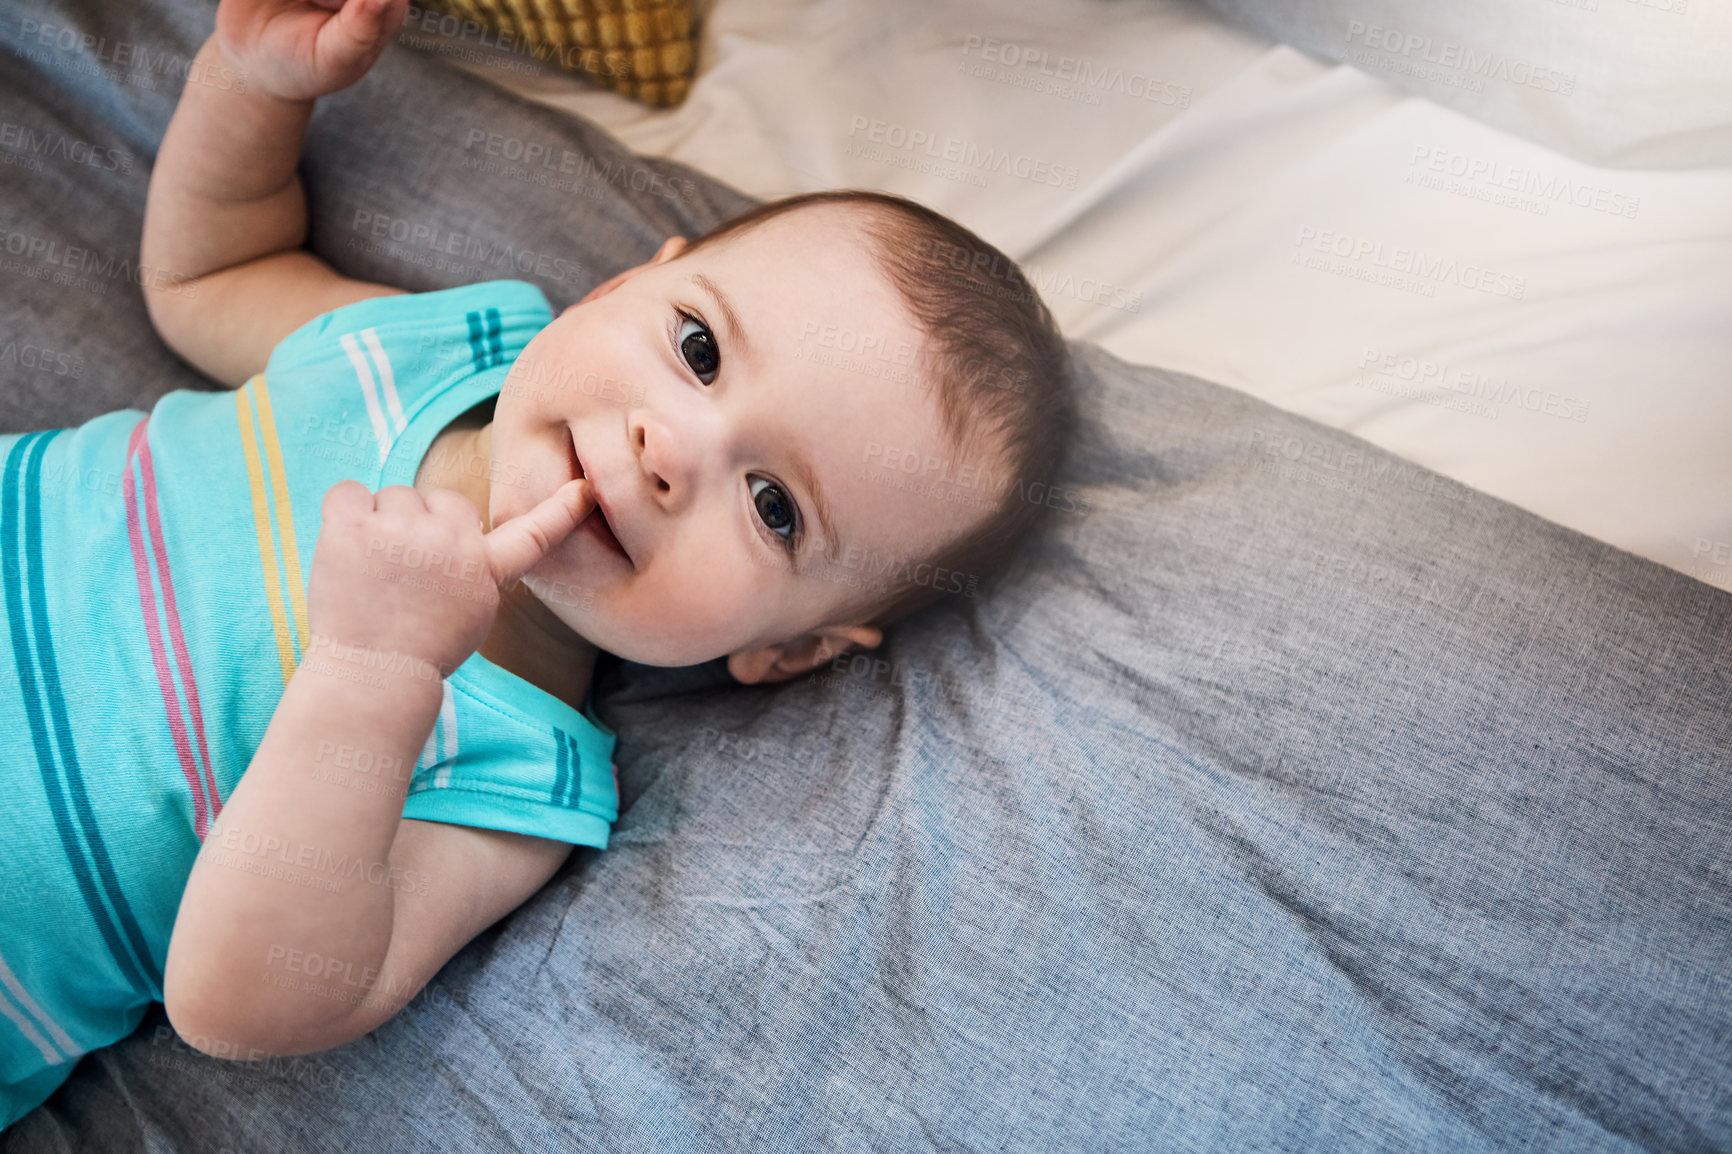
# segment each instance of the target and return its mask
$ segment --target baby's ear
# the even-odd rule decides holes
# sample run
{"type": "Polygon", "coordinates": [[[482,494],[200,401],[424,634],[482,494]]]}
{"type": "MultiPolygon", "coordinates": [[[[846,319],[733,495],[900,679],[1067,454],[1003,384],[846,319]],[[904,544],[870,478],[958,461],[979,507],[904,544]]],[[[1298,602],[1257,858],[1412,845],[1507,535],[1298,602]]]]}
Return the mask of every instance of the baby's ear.
{"type": "Polygon", "coordinates": [[[744,685],[784,681],[809,671],[832,660],[851,646],[864,649],[875,648],[882,641],[882,631],[868,626],[825,626],[783,643],[739,651],[729,656],[727,666],[730,674],[744,685]]]}

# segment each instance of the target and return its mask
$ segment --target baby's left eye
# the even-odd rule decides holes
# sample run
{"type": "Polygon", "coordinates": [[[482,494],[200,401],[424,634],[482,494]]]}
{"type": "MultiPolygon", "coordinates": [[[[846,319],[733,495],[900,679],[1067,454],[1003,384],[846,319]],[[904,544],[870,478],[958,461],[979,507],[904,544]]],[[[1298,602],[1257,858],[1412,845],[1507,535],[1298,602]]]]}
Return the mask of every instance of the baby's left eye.
{"type": "Polygon", "coordinates": [[[797,526],[797,516],[794,504],[778,484],[763,478],[752,478],[751,489],[755,507],[762,521],[786,541],[791,543],[797,526]],[[781,531],[785,527],[789,530],[785,534],[781,531]]]}
{"type": "Polygon", "coordinates": [[[675,310],[682,320],[676,329],[675,344],[682,357],[705,385],[710,384],[719,370],[720,354],[713,335],[701,321],[682,310],[675,310]],[[695,330],[686,336],[688,327],[695,330]]]}

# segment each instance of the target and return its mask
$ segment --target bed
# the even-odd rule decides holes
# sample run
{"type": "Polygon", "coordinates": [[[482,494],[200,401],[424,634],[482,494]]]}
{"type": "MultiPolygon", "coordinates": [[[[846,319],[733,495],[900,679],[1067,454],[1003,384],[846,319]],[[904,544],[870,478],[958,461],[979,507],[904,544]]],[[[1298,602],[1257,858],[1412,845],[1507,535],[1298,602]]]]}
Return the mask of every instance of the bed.
{"type": "MultiPolygon", "coordinates": [[[[1715,166],[1606,170],[1599,180],[1643,198],[1669,180],[1695,208],[1608,222],[1655,230],[1639,258],[1692,281],[1630,318],[1667,336],[1616,346],[1665,366],[1641,402],[1670,416],[1661,446],[1618,403],[1630,386],[1607,336],[1562,391],[1589,404],[1586,422],[1535,413],[1523,440],[1483,447],[1515,413],[1454,429],[1439,405],[1355,385],[1366,331],[1390,354],[1523,378],[1540,389],[1571,338],[1601,340],[1620,273],[1570,269],[1555,239],[1509,261],[1485,232],[1484,267],[1532,278],[1534,312],[1440,309],[1408,316],[1348,275],[1287,266],[1298,223],[1378,235],[1333,201],[1320,181],[1389,116],[1468,133],[1442,113],[1187,7],[1107,3],[1094,34],[1184,49],[1148,72],[1192,95],[1107,172],[1074,160],[1078,185],[1037,213],[1011,195],[932,201],[1033,265],[1143,294],[1136,312],[1052,291],[1080,368],[1083,432],[1048,516],[1001,591],[950,600],[893,630],[879,652],[776,689],[733,685],[717,663],[675,670],[604,662],[596,705],[618,737],[621,816],[606,852],[581,849],[539,895],[464,949],[402,1014],[369,1037],[321,1055],[249,1065],[210,1059],[180,1042],[158,1008],[129,1039],[88,1056],[48,1103],[0,1136],[0,1151],[705,1150],[1710,1150],[1732,1148],[1732,607],[1712,544],[1731,540],[1725,499],[1678,480],[1726,478],[1697,440],[1725,430],[1724,336],[1707,323],[1726,293],[1715,166]],[[1625,470],[1650,484],[1600,522],[1499,488],[1495,463],[1512,450],[1563,493],[1625,470]],[[1192,216],[1155,225],[1135,217],[1143,187],[1176,185],[1192,216]],[[1267,146],[1257,156],[1207,157],[1232,125],[1267,146]],[[1236,164],[1246,200],[1222,200],[1215,163],[1236,164]],[[1340,323],[1305,360],[1304,321],[1340,323]],[[1575,436],[1611,436],[1619,451],[1596,457],[1575,436]],[[1295,319],[1294,284],[1316,307],[1295,319]]],[[[688,107],[655,114],[545,75],[533,100],[426,43],[393,47],[365,82],[319,106],[305,156],[314,248],[347,273],[419,290],[520,275],[561,307],[674,234],[694,235],[762,196],[821,183],[897,185],[907,170],[828,168],[849,124],[824,107],[706,106],[705,78],[777,39],[740,33],[716,7],[688,107]],[[475,174],[493,136],[576,158],[559,182],[475,174]],[[784,150],[811,172],[791,187],[790,169],[742,173],[784,150]],[[770,150],[724,156],[755,116],[770,150]],[[412,237],[469,236],[455,263],[412,237]]],[[[0,120],[84,149],[15,147],[0,206],[6,253],[3,430],[54,427],[202,383],[155,339],[131,279],[151,155],[213,8],[195,0],[87,3],[14,7],[0,64],[0,120]]],[[[847,34],[852,6],[763,7],[789,42],[847,34]]],[[[860,48],[882,63],[925,25],[894,5],[860,48]]],[[[893,122],[903,82],[883,71],[848,115],[893,122]]],[[[943,132],[991,138],[960,123],[985,99],[955,104],[943,132]]],[[[976,36],[1022,36],[980,8],[976,36]]],[[[1474,205],[1440,192],[1420,203],[1445,214],[1474,205]]]]}

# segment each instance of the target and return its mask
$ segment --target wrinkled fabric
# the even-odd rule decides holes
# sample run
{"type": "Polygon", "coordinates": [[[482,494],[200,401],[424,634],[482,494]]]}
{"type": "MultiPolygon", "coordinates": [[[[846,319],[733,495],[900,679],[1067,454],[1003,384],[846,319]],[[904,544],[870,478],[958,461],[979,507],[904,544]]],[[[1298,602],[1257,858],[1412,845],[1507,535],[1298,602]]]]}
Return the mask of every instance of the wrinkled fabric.
{"type": "MultiPolygon", "coordinates": [[[[596,711],[616,731],[621,810],[606,852],[581,849],[544,891],[459,953],[404,1012],[370,1036],[323,1054],[242,1066],[191,1052],[156,1009],[129,1039],[84,1058],[64,1088],[0,1138],[0,1151],[693,1150],[1710,1150],[1732,1146],[1732,788],[1732,596],[1450,482],[1355,439],[1203,380],[1126,363],[1077,343],[1083,433],[1071,461],[1036,494],[1048,512],[1001,590],[947,599],[891,631],[881,649],[781,687],[735,686],[717,663],[670,671],[608,661],[597,682],[596,711]]],[[[313,247],[346,272],[416,288],[444,287],[437,270],[348,246],[357,209],[501,238],[581,265],[577,284],[525,273],[558,308],[682,230],[693,236],[747,202],[686,169],[623,155],[598,131],[513,102],[431,58],[393,48],[365,82],[321,105],[307,147],[313,247]],[[464,175],[462,140],[477,128],[684,176],[698,197],[674,200],[603,183],[587,194],[464,175]]],[[[122,134],[141,152],[161,133],[173,96],[122,89],[0,55],[5,115],[122,134]]],[[[71,291],[29,322],[82,332],[90,362],[152,341],[142,314],[71,291]]],[[[131,12],[57,18],[195,49],[211,22],[207,8],[156,0],[131,12]]],[[[108,216],[65,215],[94,244],[135,245],[144,173],[76,190],[108,216]]],[[[7,395],[9,430],[98,399],[61,389],[7,395]]],[[[129,405],[185,383],[188,371],[165,353],[131,379],[129,405]]],[[[50,221],[34,177],[4,194],[16,219],[50,221]]]]}

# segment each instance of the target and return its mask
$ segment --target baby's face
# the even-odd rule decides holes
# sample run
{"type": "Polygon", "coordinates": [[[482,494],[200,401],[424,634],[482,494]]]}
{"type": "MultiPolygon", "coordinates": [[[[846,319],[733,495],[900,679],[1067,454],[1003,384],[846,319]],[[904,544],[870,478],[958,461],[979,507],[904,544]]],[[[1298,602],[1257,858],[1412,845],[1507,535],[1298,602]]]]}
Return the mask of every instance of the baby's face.
{"type": "Polygon", "coordinates": [[[495,477],[524,476],[523,485],[492,484],[488,508],[494,525],[531,508],[583,469],[623,551],[613,548],[595,513],[533,568],[525,582],[560,619],[602,649],[641,663],[676,667],[775,645],[841,619],[835,610],[861,594],[860,582],[888,580],[887,560],[915,560],[972,526],[982,509],[874,483],[866,448],[872,444],[940,462],[953,456],[942,430],[936,396],[913,381],[910,362],[923,337],[865,247],[855,217],[830,205],[797,210],[675,261],[681,240],[555,318],[522,352],[497,401],[491,436],[495,477]],[[888,359],[839,357],[833,343],[841,331],[874,338],[888,359]]]}

